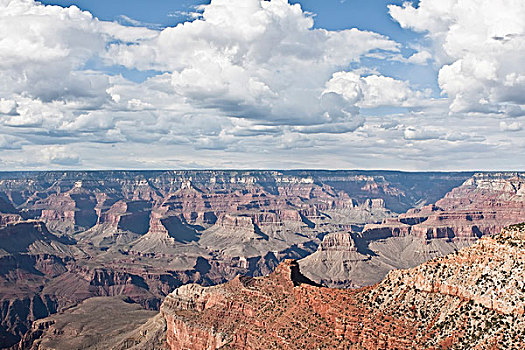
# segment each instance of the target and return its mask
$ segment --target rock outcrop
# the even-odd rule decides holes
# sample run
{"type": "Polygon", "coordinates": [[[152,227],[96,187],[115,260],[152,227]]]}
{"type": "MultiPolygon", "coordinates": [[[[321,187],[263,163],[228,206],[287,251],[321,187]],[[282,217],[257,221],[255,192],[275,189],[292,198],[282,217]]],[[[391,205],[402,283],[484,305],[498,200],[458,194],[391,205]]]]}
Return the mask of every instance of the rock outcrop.
{"type": "Polygon", "coordinates": [[[311,348],[344,349],[520,349],[525,346],[525,224],[510,227],[495,237],[485,237],[473,246],[442,258],[436,258],[414,269],[392,271],[383,282],[375,286],[359,290],[343,290],[320,287],[300,274],[297,262],[288,260],[278,266],[272,274],[260,278],[238,277],[223,285],[206,288],[194,285],[180,287],[167,297],[161,308],[161,313],[166,320],[167,328],[166,342],[170,349],[300,349],[311,348]]]}
{"type": "Polygon", "coordinates": [[[156,317],[156,312],[145,310],[125,297],[94,297],[86,300],[76,307],[71,308],[60,314],[54,315],[34,322],[31,329],[19,344],[20,349],[34,350],[107,349],[163,349],[165,333],[165,321],[160,317],[156,317]]]}
{"type": "Polygon", "coordinates": [[[47,280],[60,276],[67,271],[66,267],[74,254],[80,253],[77,248],[73,246],[69,240],[58,237],[49,232],[42,222],[31,221],[11,223],[0,229],[0,308],[1,312],[0,325],[0,345],[14,345],[26,331],[30,328],[33,321],[56,312],[59,308],[57,299],[53,293],[49,294],[41,289],[47,280]]]}
{"type": "Polygon", "coordinates": [[[419,331],[422,340],[425,332],[429,335],[423,343],[429,348],[486,349],[519,349],[525,347],[525,223],[508,227],[493,237],[484,237],[473,246],[444,257],[434,259],[413,269],[392,271],[386,279],[366,294],[365,298],[371,306],[379,310],[396,310],[396,314],[413,321],[423,318],[427,320],[425,329],[419,331]]]}
{"type": "Polygon", "coordinates": [[[452,190],[434,204],[415,209],[410,209],[406,213],[399,215],[397,219],[387,219],[380,225],[370,224],[364,227],[365,234],[374,235],[379,234],[393,236],[400,236],[413,235],[424,239],[445,238],[451,239],[458,238],[478,238],[484,235],[499,233],[503,227],[525,220],[525,174],[517,173],[478,173],[467,180],[460,186],[452,190]]]}

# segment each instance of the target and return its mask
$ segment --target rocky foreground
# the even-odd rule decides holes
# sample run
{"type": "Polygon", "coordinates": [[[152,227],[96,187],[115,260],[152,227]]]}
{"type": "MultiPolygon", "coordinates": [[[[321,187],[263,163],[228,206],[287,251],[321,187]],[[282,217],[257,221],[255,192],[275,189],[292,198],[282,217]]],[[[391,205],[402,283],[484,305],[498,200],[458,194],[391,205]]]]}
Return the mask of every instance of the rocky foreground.
{"type": "MultiPolygon", "coordinates": [[[[77,339],[86,339],[83,349],[113,348],[118,349],[396,349],[524,349],[525,343],[525,224],[510,226],[494,237],[485,237],[472,246],[441,258],[437,258],[412,269],[391,271],[382,282],[374,286],[356,290],[333,289],[320,286],[302,275],[295,260],[286,260],[269,275],[262,277],[238,277],[225,284],[209,287],[192,284],[181,286],[167,296],[161,307],[161,313],[138,326],[136,319],[144,316],[133,305],[122,307],[123,315],[113,312],[114,299],[107,302],[106,317],[114,318],[105,332],[100,330],[100,324],[86,316],[80,318],[72,316],[85,311],[88,302],[63,314],[37,321],[26,338],[27,348],[32,344],[32,349],[68,349],[77,339]],[[122,320],[129,320],[124,331],[119,332],[115,330],[122,320]],[[129,330],[130,323],[136,325],[134,332],[129,330]],[[111,338],[103,335],[114,334],[111,338]]],[[[90,301],[95,314],[104,300],[90,301]]]]}
{"type": "Polygon", "coordinates": [[[223,285],[205,288],[195,285],[181,286],[167,297],[161,308],[161,313],[167,321],[167,344],[170,349],[438,349],[448,348],[461,349],[524,349],[525,342],[525,224],[510,227],[494,237],[485,237],[473,246],[442,258],[437,258],[413,269],[391,271],[384,281],[372,287],[354,291],[324,288],[316,285],[301,274],[297,262],[290,260],[285,261],[270,275],[261,278],[239,277],[223,285]]]}

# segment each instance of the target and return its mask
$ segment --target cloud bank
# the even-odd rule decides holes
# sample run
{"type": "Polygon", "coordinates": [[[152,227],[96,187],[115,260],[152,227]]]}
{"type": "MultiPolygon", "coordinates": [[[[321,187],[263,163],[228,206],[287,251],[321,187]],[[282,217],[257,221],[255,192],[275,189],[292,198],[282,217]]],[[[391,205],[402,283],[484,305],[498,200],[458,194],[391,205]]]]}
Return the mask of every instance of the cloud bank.
{"type": "Polygon", "coordinates": [[[484,166],[494,158],[494,168],[512,168],[512,158],[503,153],[523,149],[525,66],[519,58],[524,56],[525,6],[521,1],[510,1],[510,6],[501,6],[500,1],[421,0],[417,8],[410,4],[389,7],[390,15],[405,29],[422,33],[422,43],[415,53],[403,54],[406,45],[381,34],[352,28],[336,32],[314,27],[314,17],[286,0],[214,0],[176,26],[163,29],[128,18],[115,22],[102,21],[75,7],[46,6],[31,0],[0,0],[0,165],[6,169],[61,168],[183,168],[187,167],[280,168],[300,167],[434,169],[484,166]],[[432,64],[441,96],[383,68],[395,64],[408,68],[432,64]],[[126,78],[126,72],[144,72],[144,79],[126,78]],[[484,153],[466,163],[474,150],[484,153]]]}

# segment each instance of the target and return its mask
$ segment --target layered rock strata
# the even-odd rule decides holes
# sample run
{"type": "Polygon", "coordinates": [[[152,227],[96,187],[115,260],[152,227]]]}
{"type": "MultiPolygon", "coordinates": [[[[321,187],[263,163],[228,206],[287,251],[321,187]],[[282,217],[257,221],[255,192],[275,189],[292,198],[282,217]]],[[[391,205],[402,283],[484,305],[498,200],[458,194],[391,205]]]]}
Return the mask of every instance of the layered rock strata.
{"type": "MultiPolygon", "coordinates": [[[[367,224],[362,232],[346,233],[347,240],[341,240],[328,251],[321,247],[314,253],[301,260],[302,269],[308,277],[332,287],[358,287],[378,283],[390,270],[414,267],[432,258],[445,255],[467,246],[483,236],[500,232],[503,227],[525,220],[525,177],[519,173],[479,173],[468,179],[460,186],[453,189],[434,204],[411,209],[395,218],[385,218],[381,224],[367,224]],[[354,247],[352,252],[347,251],[349,246],[354,247]]],[[[329,234],[325,239],[332,239],[329,234]]]]}
{"type": "Polygon", "coordinates": [[[381,225],[371,224],[365,226],[363,235],[405,236],[412,235],[425,239],[444,238],[450,239],[461,238],[478,238],[484,235],[499,233],[503,227],[525,220],[525,175],[518,173],[478,173],[464,182],[461,186],[453,189],[434,204],[415,209],[411,209],[394,219],[385,219],[381,225]]]}
{"type": "MultiPolygon", "coordinates": [[[[208,285],[222,283],[239,274],[258,276],[269,273],[285,258],[301,259],[319,250],[324,268],[312,263],[311,272],[316,274],[316,280],[332,285],[356,287],[376,282],[391,268],[407,267],[460,248],[459,240],[456,246],[431,243],[422,248],[411,234],[401,237],[403,244],[384,239],[384,232],[368,230],[369,236],[356,235],[367,224],[391,221],[396,213],[435,202],[452,189],[471,177],[470,173],[420,173],[349,171],[170,171],[142,172],[109,171],[105,172],[62,172],[0,173],[0,230],[7,238],[0,242],[2,265],[0,273],[0,347],[13,345],[30,328],[33,321],[75,305],[92,296],[127,295],[143,307],[157,309],[161,301],[174,287],[193,282],[208,285]],[[359,278],[342,274],[349,265],[359,278]],[[333,267],[334,276],[323,278],[324,270],[333,267]],[[331,238],[350,230],[355,231],[348,237],[331,238]],[[385,257],[384,261],[368,265],[377,256],[385,257]],[[330,256],[338,259],[339,265],[328,264],[330,256]],[[325,236],[327,244],[320,244],[325,236]]],[[[504,187],[497,184],[504,175],[490,174],[484,186],[493,191],[504,187]]],[[[484,218],[472,215],[473,223],[484,218]]],[[[432,238],[429,242],[443,242],[432,238]]],[[[458,192],[457,196],[469,195],[458,192]]]]}
{"type": "Polygon", "coordinates": [[[194,285],[181,286],[167,297],[161,308],[161,313],[167,321],[167,343],[170,349],[300,349],[311,348],[344,349],[521,349],[525,344],[525,224],[510,227],[496,237],[485,237],[473,246],[442,258],[436,258],[414,269],[393,271],[378,285],[359,290],[330,289],[317,286],[310,280],[300,274],[297,262],[290,260],[285,261],[270,275],[258,278],[238,277],[223,285],[205,288],[194,285]]]}

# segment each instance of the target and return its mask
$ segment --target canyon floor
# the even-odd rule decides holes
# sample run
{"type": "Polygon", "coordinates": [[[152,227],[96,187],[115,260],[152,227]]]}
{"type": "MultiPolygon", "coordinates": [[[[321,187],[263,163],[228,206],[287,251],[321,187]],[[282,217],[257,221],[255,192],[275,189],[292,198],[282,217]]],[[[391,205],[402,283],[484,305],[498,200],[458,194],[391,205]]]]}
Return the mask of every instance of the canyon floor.
{"type": "MultiPolygon", "coordinates": [[[[413,173],[370,171],[159,171],[144,172],[109,171],[105,172],[28,172],[0,173],[0,347],[52,349],[84,347],[89,348],[157,348],[167,346],[165,328],[170,333],[165,311],[175,291],[190,289],[197,294],[226,282],[242,289],[263,275],[275,276],[283,269],[301,270],[301,285],[347,288],[376,288],[396,274],[392,270],[413,268],[433,259],[468,249],[481,238],[498,235],[503,227],[525,221],[525,173],[413,173]],[[103,328],[106,319],[118,319],[129,312],[129,324],[116,323],[103,328]],[[74,344],[50,335],[71,335],[81,343],[74,344]],[[104,345],[109,335],[113,342],[104,345]]],[[[328,303],[331,296],[349,292],[356,304],[347,306],[357,314],[363,311],[360,291],[323,288],[310,302],[328,303]]],[[[415,335],[413,327],[394,326],[387,322],[400,338],[415,335]]],[[[374,339],[378,333],[362,331],[358,339],[374,339]]],[[[293,318],[286,319],[293,324],[304,322],[293,318]]],[[[248,334],[258,334],[250,329],[244,340],[248,345],[248,334]]],[[[348,312],[334,309],[331,313],[348,312]]]]}

